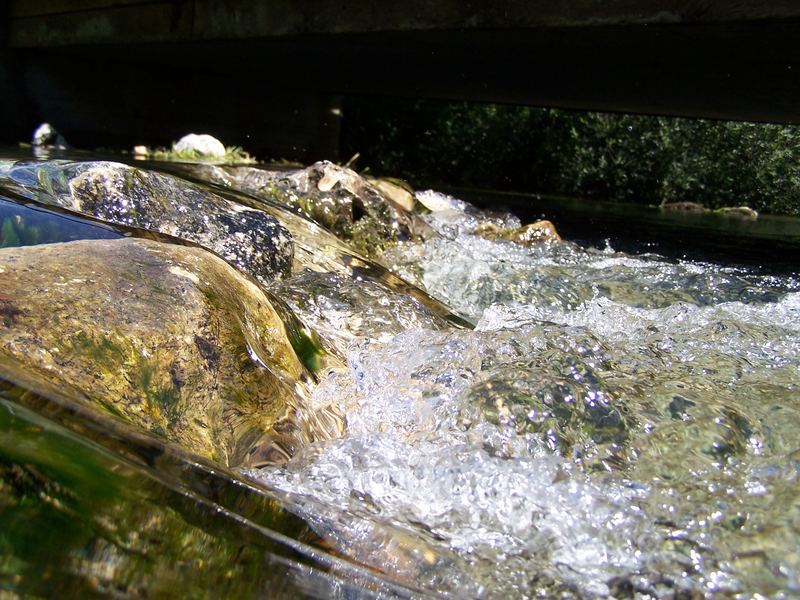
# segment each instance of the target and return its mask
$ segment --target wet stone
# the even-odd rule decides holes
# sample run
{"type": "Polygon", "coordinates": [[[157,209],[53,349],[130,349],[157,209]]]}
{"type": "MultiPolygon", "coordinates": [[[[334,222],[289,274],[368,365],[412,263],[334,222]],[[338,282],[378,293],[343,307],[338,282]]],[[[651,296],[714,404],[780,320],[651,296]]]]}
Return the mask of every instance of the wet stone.
{"type": "Polygon", "coordinates": [[[547,220],[540,220],[533,223],[513,229],[502,229],[490,222],[482,223],[475,229],[475,234],[486,239],[493,240],[506,240],[514,242],[520,245],[527,246],[547,241],[553,241],[561,239],[553,223],[547,220]]]}
{"type": "Polygon", "coordinates": [[[274,289],[305,322],[321,335],[336,352],[344,355],[349,348],[360,341],[367,340],[384,343],[401,332],[412,328],[423,328],[438,330],[448,328],[448,323],[410,295],[397,292],[378,282],[365,279],[356,280],[333,273],[321,273],[307,271],[280,282],[274,289]]]}
{"type": "Polygon", "coordinates": [[[374,186],[390,201],[407,212],[411,212],[415,209],[416,201],[414,195],[414,190],[404,181],[392,178],[377,178],[375,179],[369,179],[370,183],[374,186]]]}
{"type": "Polygon", "coordinates": [[[411,239],[423,234],[428,228],[416,217],[401,206],[409,201],[405,194],[398,202],[391,198],[401,193],[396,190],[391,194],[385,194],[379,187],[351,170],[326,161],[321,161],[301,170],[272,171],[251,167],[222,167],[204,166],[197,169],[202,176],[215,183],[236,189],[295,209],[349,243],[356,250],[369,257],[379,256],[382,251],[400,241],[411,239]]]}
{"type": "Polygon", "coordinates": [[[200,455],[229,465],[250,464],[253,456],[289,457],[303,442],[338,434],[340,421],[334,413],[304,414],[304,391],[311,380],[289,340],[283,323],[264,292],[224,262],[201,249],[133,239],[80,241],[0,250],[0,279],[2,319],[0,323],[0,359],[8,369],[18,368],[53,384],[79,390],[96,408],[105,410],[200,455]]]}
{"type": "Polygon", "coordinates": [[[757,211],[747,206],[740,206],[736,207],[723,207],[713,211],[717,214],[728,217],[746,220],[757,220],[759,215],[757,211]]]}
{"type": "Polygon", "coordinates": [[[40,203],[60,207],[110,223],[164,234],[195,243],[213,252],[230,264],[265,284],[290,272],[293,258],[292,236],[276,219],[264,212],[237,204],[175,177],[111,162],[63,163],[52,162],[46,163],[21,163],[0,165],[0,180],[6,179],[20,186],[27,197],[40,203]]]}

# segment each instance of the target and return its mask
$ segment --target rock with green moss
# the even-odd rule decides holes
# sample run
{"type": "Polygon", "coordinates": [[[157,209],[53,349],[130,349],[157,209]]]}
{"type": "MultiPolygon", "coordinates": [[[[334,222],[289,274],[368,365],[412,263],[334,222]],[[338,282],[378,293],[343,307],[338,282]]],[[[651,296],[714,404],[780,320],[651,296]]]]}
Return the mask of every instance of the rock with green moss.
{"type": "Polygon", "coordinates": [[[192,170],[195,174],[214,183],[236,189],[252,195],[290,206],[317,222],[366,256],[375,257],[397,242],[417,237],[428,230],[424,223],[372,183],[351,170],[322,160],[304,169],[278,171],[247,167],[219,167],[203,165],[192,170]]]}
{"type": "Polygon", "coordinates": [[[79,163],[50,161],[45,163],[7,163],[0,166],[0,179],[11,183],[28,199],[69,210],[110,223],[161,233],[195,243],[213,252],[235,267],[265,283],[290,273],[293,255],[293,245],[290,233],[267,213],[237,204],[175,177],[155,172],[141,170],[115,162],[89,162],[79,163]]]}
{"type": "Polygon", "coordinates": [[[37,378],[83,392],[85,400],[204,457],[232,466],[284,460],[299,444],[339,434],[342,423],[337,415],[324,407],[311,412],[303,402],[312,378],[290,341],[284,323],[263,290],[225,263],[202,249],[137,239],[80,241],[0,250],[0,360],[23,368],[37,378]]]}
{"type": "Polygon", "coordinates": [[[225,147],[221,141],[207,134],[188,134],[172,144],[170,149],[160,148],[151,149],[143,145],[134,146],[133,153],[139,157],[150,157],[157,160],[183,162],[221,164],[247,164],[256,163],[255,159],[240,147],[236,146],[225,147]]]}

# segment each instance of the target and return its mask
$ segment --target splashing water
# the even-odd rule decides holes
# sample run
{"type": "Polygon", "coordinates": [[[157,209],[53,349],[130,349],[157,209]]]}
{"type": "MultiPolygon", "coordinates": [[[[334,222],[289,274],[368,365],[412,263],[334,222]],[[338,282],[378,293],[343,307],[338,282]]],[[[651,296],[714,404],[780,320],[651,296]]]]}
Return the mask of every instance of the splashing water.
{"type": "MultiPolygon", "coordinates": [[[[337,526],[336,540],[365,563],[371,560],[353,547],[365,542],[355,531],[389,525],[413,536],[424,552],[437,556],[416,572],[395,564],[395,574],[434,584],[438,592],[496,597],[565,594],[581,596],[768,593],[780,595],[800,592],[800,561],[795,542],[800,531],[797,392],[800,370],[800,288],[795,277],[776,277],[738,268],[581,248],[567,242],[550,242],[529,248],[473,235],[477,222],[489,218],[447,197],[427,193],[437,209],[424,217],[440,235],[427,241],[400,245],[383,256],[385,264],[477,322],[475,331],[444,329],[408,318],[400,331],[375,323],[347,341],[348,368],[325,379],[313,394],[319,406],[335,403],[348,417],[345,437],[305,448],[287,465],[250,473],[301,500],[323,529],[337,526]]],[[[381,569],[388,563],[372,550],[372,561],[381,569]]]]}

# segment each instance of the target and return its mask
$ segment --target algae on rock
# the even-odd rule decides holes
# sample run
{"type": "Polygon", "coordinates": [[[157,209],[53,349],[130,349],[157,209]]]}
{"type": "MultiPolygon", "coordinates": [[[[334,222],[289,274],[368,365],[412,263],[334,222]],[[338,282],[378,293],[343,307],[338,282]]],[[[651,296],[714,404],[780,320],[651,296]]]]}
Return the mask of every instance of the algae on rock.
{"type": "Polygon", "coordinates": [[[397,242],[415,238],[428,230],[425,224],[369,181],[351,170],[326,161],[320,161],[304,169],[275,171],[249,167],[224,167],[200,165],[192,169],[194,173],[213,183],[231,188],[294,208],[347,242],[357,251],[370,258],[378,257],[384,250],[397,242]]]}
{"type": "Polygon", "coordinates": [[[262,290],[224,262],[201,249],[136,239],[80,241],[0,250],[0,314],[0,358],[19,363],[44,380],[82,390],[88,400],[201,456],[232,465],[284,460],[302,443],[340,434],[340,417],[326,407],[304,412],[304,400],[311,378],[289,341],[284,324],[262,290]]]}
{"type": "Polygon", "coordinates": [[[244,503],[248,517],[247,521],[186,490],[185,483],[162,473],[161,477],[95,445],[7,399],[0,386],[0,511],[4,522],[0,542],[0,596],[88,598],[109,595],[157,597],[171,597],[177,588],[187,597],[261,597],[266,590],[281,589],[297,593],[291,583],[292,562],[287,561],[285,545],[253,532],[253,521],[296,539],[307,531],[305,523],[268,498],[248,496],[244,503]]]}

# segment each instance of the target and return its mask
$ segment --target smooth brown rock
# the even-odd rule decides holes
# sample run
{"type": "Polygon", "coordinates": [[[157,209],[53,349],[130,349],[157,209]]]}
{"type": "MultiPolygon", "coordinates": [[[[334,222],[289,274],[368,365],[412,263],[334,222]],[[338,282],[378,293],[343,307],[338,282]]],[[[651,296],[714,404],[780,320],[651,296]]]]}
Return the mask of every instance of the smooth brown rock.
{"type": "Polygon", "coordinates": [[[393,178],[377,178],[370,181],[385,197],[399,207],[408,212],[412,212],[414,210],[416,203],[413,190],[406,182],[393,178]]]}
{"type": "Polygon", "coordinates": [[[220,259],[199,248],[180,246],[138,239],[80,241],[0,250],[0,360],[22,366],[36,377],[83,391],[84,400],[200,455],[230,465],[279,460],[291,454],[300,443],[337,434],[342,426],[337,414],[302,410],[310,377],[290,344],[283,322],[262,290],[220,259]]]}
{"type": "Polygon", "coordinates": [[[494,223],[488,222],[481,223],[476,229],[474,233],[479,236],[491,240],[508,240],[524,246],[528,246],[547,241],[560,240],[561,238],[552,222],[545,220],[541,220],[515,229],[503,229],[494,223]]]}
{"type": "Polygon", "coordinates": [[[504,237],[512,241],[522,245],[529,245],[545,241],[561,239],[553,223],[547,220],[540,220],[531,224],[525,225],[512,231],[504,237]]]}

